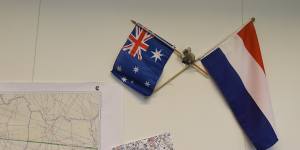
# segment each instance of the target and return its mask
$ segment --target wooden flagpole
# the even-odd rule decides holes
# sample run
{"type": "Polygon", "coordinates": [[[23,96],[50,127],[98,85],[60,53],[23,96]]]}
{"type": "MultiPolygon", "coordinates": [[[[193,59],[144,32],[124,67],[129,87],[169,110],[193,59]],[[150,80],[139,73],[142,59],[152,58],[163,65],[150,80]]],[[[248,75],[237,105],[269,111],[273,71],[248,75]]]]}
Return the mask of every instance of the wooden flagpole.
{"type": "Polygon", "coordinates": [[[174,75],[169,79],[161,85],[158,87],[154,89],[153,93],[156,93],[157,92],[162,88],[173,80],[185,71],[189,68],[190,68],[190,65],[185,66],[184,68],[174,75]]]}
{"type": "MultiPolygon", "coordinates": [[[[206,71],[202,68],[196,64],[194,63],[199,60],[195,60],[195,62],[191,64],[191,68],[192,67],[197,71],[203,75],[204,77],[209,78],[209,76],[207,72],[208,71],[206,71]]],[[[175,54],[182,59],[183,58],[182,54],[179,50],[175,49],[174,50],[175,54]]]]}

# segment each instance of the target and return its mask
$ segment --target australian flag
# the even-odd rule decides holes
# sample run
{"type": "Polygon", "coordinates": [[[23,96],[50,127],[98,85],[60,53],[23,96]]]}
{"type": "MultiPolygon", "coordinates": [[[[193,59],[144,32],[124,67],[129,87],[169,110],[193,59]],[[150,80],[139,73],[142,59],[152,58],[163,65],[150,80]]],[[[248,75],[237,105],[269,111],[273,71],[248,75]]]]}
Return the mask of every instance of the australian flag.
{"type": "Polygon", "coordinates": [[[174,50],[173,48],[152,34],[151,34],[144,29],[136,25],[124,45],[121,49],[111,72],[126,85],[132,88],[145,96],[149,96],[152,94],[157,82],[160,77],[164,67],[174,50]]]}

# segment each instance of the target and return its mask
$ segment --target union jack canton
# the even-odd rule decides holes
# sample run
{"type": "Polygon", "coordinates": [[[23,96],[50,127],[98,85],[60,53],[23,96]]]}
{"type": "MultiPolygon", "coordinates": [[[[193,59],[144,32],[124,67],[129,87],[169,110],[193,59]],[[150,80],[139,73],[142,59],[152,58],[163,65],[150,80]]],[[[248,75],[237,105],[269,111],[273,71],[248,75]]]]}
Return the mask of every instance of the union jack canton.
{"type": "Polygon", "coordinates": [[[157,82],[160,77],[164,67],[173,52],[173,48],[163,42],[155,36],[154,36],[139,26],[135,26],[121,50],[118,55],[114,64],[113,68],[111,72],[114,75],[125,84],[141,94],[145,96],[149,96],[152,94],[157,82]]]}

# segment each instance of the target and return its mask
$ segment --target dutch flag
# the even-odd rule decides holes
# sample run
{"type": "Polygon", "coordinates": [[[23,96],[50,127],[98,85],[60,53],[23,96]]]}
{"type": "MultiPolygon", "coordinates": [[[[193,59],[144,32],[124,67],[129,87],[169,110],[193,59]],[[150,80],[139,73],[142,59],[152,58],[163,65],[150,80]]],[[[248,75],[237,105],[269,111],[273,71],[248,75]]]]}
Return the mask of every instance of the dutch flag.
{"type": "Polygon", "coordinates": [[[264,66],[256,33],[253,22],[251,21],[238,31],[228,38],[214,49],[213,51],[204,57],[201,61],[213,79],[226,100],[241,127],[253,144],[258,150],[263,150],[268,148],[275,144],[278,140],[277,136],[275,132],[273,116],[269,92],[265,72],[264,66]]]}

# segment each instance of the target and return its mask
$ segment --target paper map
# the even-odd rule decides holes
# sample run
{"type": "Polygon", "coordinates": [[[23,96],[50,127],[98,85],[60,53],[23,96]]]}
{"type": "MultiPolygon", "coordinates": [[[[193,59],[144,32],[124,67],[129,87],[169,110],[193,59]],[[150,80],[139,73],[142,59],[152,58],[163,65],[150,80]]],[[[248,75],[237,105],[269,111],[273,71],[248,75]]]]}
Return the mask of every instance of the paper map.
{"type": "Polygon", "coordinates": [[[99,135],[100,104],[101,94],[94,92],[29,92],[19,93],[11,92],[6,94],[0,93],[0,149],[3,150],[83,150],[98,149],[99,141],[99,135]]]}
{"type": "Polygon", "coordinates": [[[118,146],[113,148],[113,150],[174,150],[172,141],[171,137],[169,133],[166,133],[156,136],[140,140],[134,142],[130,142],[130,143],[118,146]]]}

